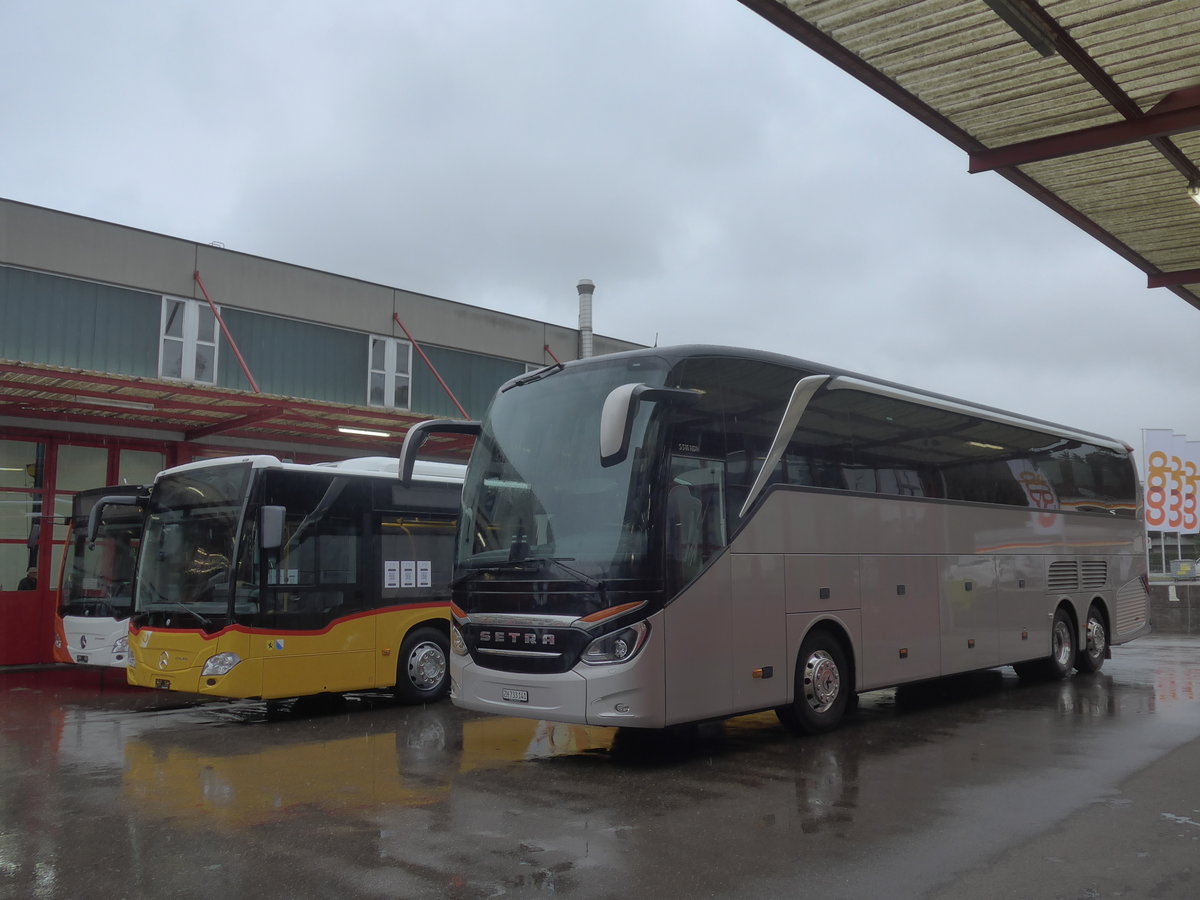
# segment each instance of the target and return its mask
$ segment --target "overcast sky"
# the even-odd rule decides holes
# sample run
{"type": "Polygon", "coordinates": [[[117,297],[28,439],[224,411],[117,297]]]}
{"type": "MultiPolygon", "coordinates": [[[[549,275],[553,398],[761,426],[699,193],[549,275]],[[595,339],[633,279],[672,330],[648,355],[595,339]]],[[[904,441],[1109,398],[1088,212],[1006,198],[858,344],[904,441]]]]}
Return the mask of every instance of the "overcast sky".
{"type": "Polygon", "coordinates": [[[574,327],[579,277],[595,280],[595,331],[640,343],[722,343],[777,351],[1140,442],[1142,428],[1170,428],[1200,440],[1200,407],[1190,386],[1200,313],[1169,292],[1146,290],[1145,276],[996,174],[967,175],[967,156],[734,0],[552,0],[356,2],[127,2],[0,0],[0,196],[574,327]]]}

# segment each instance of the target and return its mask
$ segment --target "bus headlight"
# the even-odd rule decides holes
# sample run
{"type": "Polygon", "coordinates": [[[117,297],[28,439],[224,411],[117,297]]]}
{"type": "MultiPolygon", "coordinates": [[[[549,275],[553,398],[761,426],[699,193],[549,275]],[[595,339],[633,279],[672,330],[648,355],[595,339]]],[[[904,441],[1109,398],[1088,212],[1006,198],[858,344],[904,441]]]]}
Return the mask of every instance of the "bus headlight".
{"type": "Polygon", "coordinates": [[[123,655],[129,653],[128,635],[122,635],[115,640],[112,649],[113,656],[123,655]]]}
{"type": "Polygon", "coordinates": [[[590,665],[607,665],[625,662],[635,656],[647,640],[650,628],[647,622],[640,622],[596,639],[587,647],[582,655],[581,660],[590,665]]]}
{"type": "Polygon", "coordinates": [[[226,674],[241,661],[240,656],[231,652],[223,652],[215,655],[207,660],[202,671],[201,676],[217,676],[226,674]]]}
{"type": "Polygon", "coordinates": [[[468,649],[457,626],[451,625],[450,630],[450,640],[451,650],[455,655],[464,656],[468,655],[468,649]]]}

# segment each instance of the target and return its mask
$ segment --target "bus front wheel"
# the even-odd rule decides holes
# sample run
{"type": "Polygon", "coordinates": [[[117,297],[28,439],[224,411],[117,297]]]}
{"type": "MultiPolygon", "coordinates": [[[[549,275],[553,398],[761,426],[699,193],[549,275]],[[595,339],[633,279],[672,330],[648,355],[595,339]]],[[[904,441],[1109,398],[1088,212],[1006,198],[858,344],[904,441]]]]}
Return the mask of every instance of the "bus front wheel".
{"type": "Polygon", "coordinates": [[[427,626],[415,629],[407,635],[401,647],[397,667],[397,676],[394,692],[395,697],[403,703],[414,704],[437,700],[447,692],[449,680],[448,676],[449,638],[436,628],[427,626]]]}
{"type": "Polygon", "coordinates": [[[815,629],[805,639],[798,653],[794,698],[790,705],[777,708],[776,713],[780,721],[790,730],[799,734],[817,734],[830,731],[837,726],[847,709],[853,688],[844,649],[840,641],[830,632],[824,629],[815,629]]]}

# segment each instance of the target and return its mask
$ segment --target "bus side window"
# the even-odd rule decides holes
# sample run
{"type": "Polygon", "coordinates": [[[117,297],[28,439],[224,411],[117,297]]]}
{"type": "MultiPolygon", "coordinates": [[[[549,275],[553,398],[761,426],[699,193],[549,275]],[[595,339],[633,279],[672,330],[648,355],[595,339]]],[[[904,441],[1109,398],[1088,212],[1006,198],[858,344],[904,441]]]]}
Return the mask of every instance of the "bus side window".
{"type": "Polygon", "coordinates": [[[672,484],[667,493],[667,559],[676,589],[689,582],[726,543],[724,464],[715,460],[682,457],[672,460],[672,484]]]}
{"type": "Polygon", "coordinates": [[[668,521],[668,556],[678,584],[682,585],[691,579],[699,570],[702,563],[701,554],[702,502],[693,495],[691,488],[686,484],[675,482],[669,490],[667,507],[668,521]]]}

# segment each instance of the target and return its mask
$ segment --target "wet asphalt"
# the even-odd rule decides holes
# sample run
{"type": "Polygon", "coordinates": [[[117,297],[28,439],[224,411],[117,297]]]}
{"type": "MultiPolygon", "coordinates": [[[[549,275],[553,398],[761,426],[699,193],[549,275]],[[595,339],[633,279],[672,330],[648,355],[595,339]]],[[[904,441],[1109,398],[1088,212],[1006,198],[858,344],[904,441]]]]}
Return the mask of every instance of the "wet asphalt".
{"type": "Polygon", "coordinates": [[[858,712],[832,735],[793,738],[770,712],[668,733],[629,732],[487,716],[440,704],[412,709],[373,694],[271,710],[257,702],[191,702],[191,697],[128,689],[120,672],[65,668],[0,671],[0,896],[16,898],[232,898],[251,897],[478,898],[503,897],[632,898],[1194,898],[1200,895],[1200,637],[1155,635],[1116,649],[1100,675],[1030,685],[1005,668],[913,688],[863,694],[858,712]]]}

